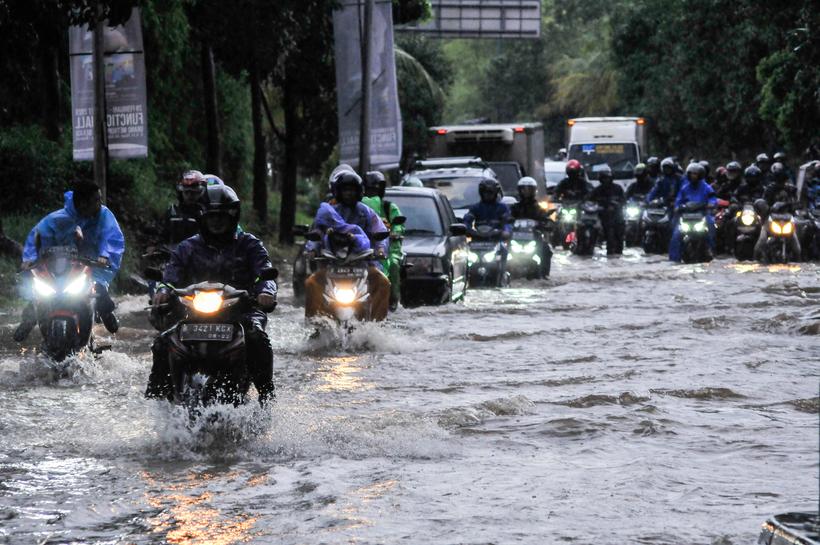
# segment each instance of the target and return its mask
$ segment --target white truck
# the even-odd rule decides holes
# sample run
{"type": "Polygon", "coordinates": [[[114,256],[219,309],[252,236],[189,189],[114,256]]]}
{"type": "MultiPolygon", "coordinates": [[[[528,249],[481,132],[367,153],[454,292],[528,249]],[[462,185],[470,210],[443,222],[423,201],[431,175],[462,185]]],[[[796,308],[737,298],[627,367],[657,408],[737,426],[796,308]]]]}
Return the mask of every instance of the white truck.
{"type": "Polygon", "coordinates": [[[646,119],[639,117],[586,117],[567,120],[566,135],[567,160],[575,159],[580,161],[590,179],[597,180],[597,173],[595,167],[607,163],[613,171],[614,179],[625,187],[634,179],[634,167],[645,158],[647,147],[646,119]]]}
{"type": "Polygon", "coordinates": [[[543,125],[539,122],[523,123],[453,125],[432,127],[428,128],[428,157],[478,156],[496,173],[505,195],[515,196],[517,180],[524,175],[533,177],[537,182],[539,195],[544,196],[546,192],[544,169],[545,154],[543,125]]]}

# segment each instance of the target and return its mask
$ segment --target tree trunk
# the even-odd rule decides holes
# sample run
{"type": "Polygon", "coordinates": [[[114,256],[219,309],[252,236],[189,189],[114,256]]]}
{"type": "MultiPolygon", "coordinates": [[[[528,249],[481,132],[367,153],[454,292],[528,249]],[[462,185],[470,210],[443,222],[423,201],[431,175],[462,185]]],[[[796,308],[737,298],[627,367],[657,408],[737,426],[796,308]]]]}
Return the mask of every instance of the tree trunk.
{"type": "Polygon", "coordinates": [[[294,240],[292,231],[295,223],[296,209],[298,160],[297,155],[297,141],[299,118],[298,120],[296,99],[291,83],[295,76],[291,70],[287,70],[285,76],[283,103],[285,119],[284,160],[284,170],[281,189],[280,227],[279,242],[293,244],[294,240]]]}
{"type": "Polygon", "coordinates": [[[221,148],[221,134],[219,122],[213,51],[209,44],[203,43],[201,47],[201,58],[205,109],[207,129],[207,152],[206,167],[208,172],[222,177],[221,148]]]}
{"type": "Polygon", "coordinates": [[[253,171],[253,207],[258,217],[263,223],[267,221],[267,166],[265,144],[265,139],[262,126],[261,93],[258,67],[255,57],[251,59],[250,81],[254,148],[253,171]]]}
{"type": "Polygon", "coordinates": [[[60,91],[59,89],[60,81],[58,69],[58,52],[56,46],[48,40],[41,44],[41,64],[43,72],[43,98],[44,102],[43,115],[43,124],[46,129],[47,137],[51,140],[55,141],[59,140],[60,134],[60,91]]]}

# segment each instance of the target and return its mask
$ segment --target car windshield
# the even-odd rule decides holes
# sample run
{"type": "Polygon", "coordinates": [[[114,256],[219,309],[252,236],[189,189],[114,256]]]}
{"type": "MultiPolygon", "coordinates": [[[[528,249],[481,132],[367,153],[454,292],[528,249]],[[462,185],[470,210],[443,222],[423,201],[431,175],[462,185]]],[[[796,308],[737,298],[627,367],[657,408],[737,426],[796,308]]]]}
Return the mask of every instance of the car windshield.
{"type": "Polygon", "coordinates": [[[547,181],[547,185],[556,185],[566,176],[564,171],[546,171],[545,176],[547,181]]]}
{"type": "Polygon", "coordinates": [[[575,159],[581,162],[585,169],[589,179],[598,180],[598,173],[593,171],[594,166],[606,163],[613,170],[613,179],[628,179],[634,177],[634,168],[638,161],[637,149],[634,143],[604,143],[599,144],[573,144],[569,150],[569,159],[575,159]]]}
{"type": "Polygon", "coordinates": [[[521,177],[521,171],[519,165],[516,163],[509,162],[507,163],[502,162],[498,163],[489,163],[490,167],[496,175],[502,187],[502,189],[505,195],[515,195],[517,192],[517,183],[521,177]]]}
{"type": "Polygon", "coordinates": [[[437,189],[448,198],[451,205],[454,209],[466,208],[480,201],[478,189],[479,184],[482,178],[475,176],[469,176],[467,177],[431,178],[425,178],[421,179],[424,186],[437,189]]]}
{"type": "Polygon", "coordinates": [[[438,208],[433,197],[422,196],[402,195],[391,193],[386,196],[386,200],[394,203],[399,207],[402,216],[407,218],[405,225],[405,232],[406,236],[443,236],[443,230],[438,208]]]}

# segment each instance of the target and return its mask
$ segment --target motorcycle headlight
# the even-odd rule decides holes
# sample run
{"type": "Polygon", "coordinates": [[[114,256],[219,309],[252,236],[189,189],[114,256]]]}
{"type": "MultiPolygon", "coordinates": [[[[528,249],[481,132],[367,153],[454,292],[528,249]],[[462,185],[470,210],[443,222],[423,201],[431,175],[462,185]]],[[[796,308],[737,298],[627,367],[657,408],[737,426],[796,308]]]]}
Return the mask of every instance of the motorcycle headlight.
{"type": "Polygon", "coordinates": [[[635,219],[639,216],[640,212],[640,208],[636,206],[630,206],[626,208],[626,212],[627,218],[631,219],[635,219]]]}
{"type": "Polygon", "coordinates": [[[512,240],[511,242],[510,249],[512,253],[519,253],[523,251],[523,245],[518,242],[519,241],[512,240]]]}
{"type": "Polygon", "coordinates": [[[701,220],[701,221],[695,224],[694,229],[695,231],[700,232],[705,232],[707,229],[707,225],[705,220],[701,220]]]}
{"type": "Polygon", "coordinates": [[[485,263],[492,263],[495,259],[497,254],[496,251],[492,251],[484,254],[483,258],[482,258],[485,263]]]}
{"type": "Polygon", "coordinates": [[[45,281],[35,276],[33,279],[33,283],[34,289],[37,294],[43,297],[49,297],[56,294],[56,290],[50,285],[45,281]]]}
{"type": "Polygon", "coordinates": [[[468,259],[468,263],[471,264],[475,263],[479,261],[479,257],[477,253],[470,251],[472,252],[468,252],[467,259],[468,259]]]}
{"type": "Polygon", "coordinates": [[[194,310],[200,313],[209,314],[216,312],[222,307],[223,299],[221,292],[209,291],[204,292],[197,292],[194,297],[192,303],[194,310]]]}
{"type": "Polygon", "coordinates": [[[745,212],[745,213],[740,214],[740,219],[741,223],[745,226],[749,226],[753,225],[755,221],[755,215],[749,212],[745,212]]]}
{"type": "Polygon", "coordinates": [[[686,222],[682,220],[680,222],[680,231],[684,233],[686,233],[690,231],[691,230],[691,226],[686,222]]]}
{"type": "Polygon", "coordinates": [[[787,235],[793,234],[792,233],[794,229],[794,225],[793,222],[787,222],[783,224],[782,229],[782,234],[787,235]]]}
{"type": "Polygon", "coordinates": [[[68,294],[76,295],[82,292],[87,285],[87,279],[85,274],[81,274],[76,277],[65,287],[63,291],[68,294]]]}
{"type": "Polygon", "coordinates": [[[348,305],[354,302],[356,298],[356,290],[353,288],[334,288],[334,298],[337,303],[344,305],[348,305]]]}
{"type": "Polygon", "coordinates": [[[775,221],[771,221],[770,224],[770,230],[772,233],[777,235],[782,234],[782,228],[780,224],[779,223],[775,221]]]}
{"type": "Polygon", "coordinates": [[[535,240],[527,242],[522,249],[523,253],[529,254],[533,254],[535,252],[537,245],[535,240]]]}

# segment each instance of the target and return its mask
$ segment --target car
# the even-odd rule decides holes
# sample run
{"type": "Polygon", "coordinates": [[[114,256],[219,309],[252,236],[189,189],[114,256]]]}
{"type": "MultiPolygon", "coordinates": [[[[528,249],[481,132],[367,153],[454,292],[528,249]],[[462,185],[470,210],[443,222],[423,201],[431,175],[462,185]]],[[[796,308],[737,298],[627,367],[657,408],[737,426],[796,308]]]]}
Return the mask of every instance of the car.
{"type": "Polygon", "coordinates": [[[410,307],[426,304],[439,304],[464,299],[467,288],[468,260],[466,226],[459,223],[447,198],[439,191],[429,188],[407,187],[389,187],[385,193],[385,199],[397,205],[406,218],[403,250],[406,254],[406,266],[401,288],[401,301],[403,306],[410,307]]]}
{"type": "Polygon", "coordinates": [[[450,168],[442,168],[414,171],[407,174],[401,184],[403,187],[412,181],[420,182],[422,186],[439,190],[448,200],[457,218],[462,219],[470,206],[480,201],[478,190],[479,182],[485,178],[497,178],[493,170],[486,167],[474,166],[476,167],[450,168]]]}
{"type": "Polygon", "coordinates": [[[566,175],[566,161],[560,161],[544,160],[544,166],[546,182],[546,191],[547,195],[554,195],[555,189],[560,182],[566,175]]]}

